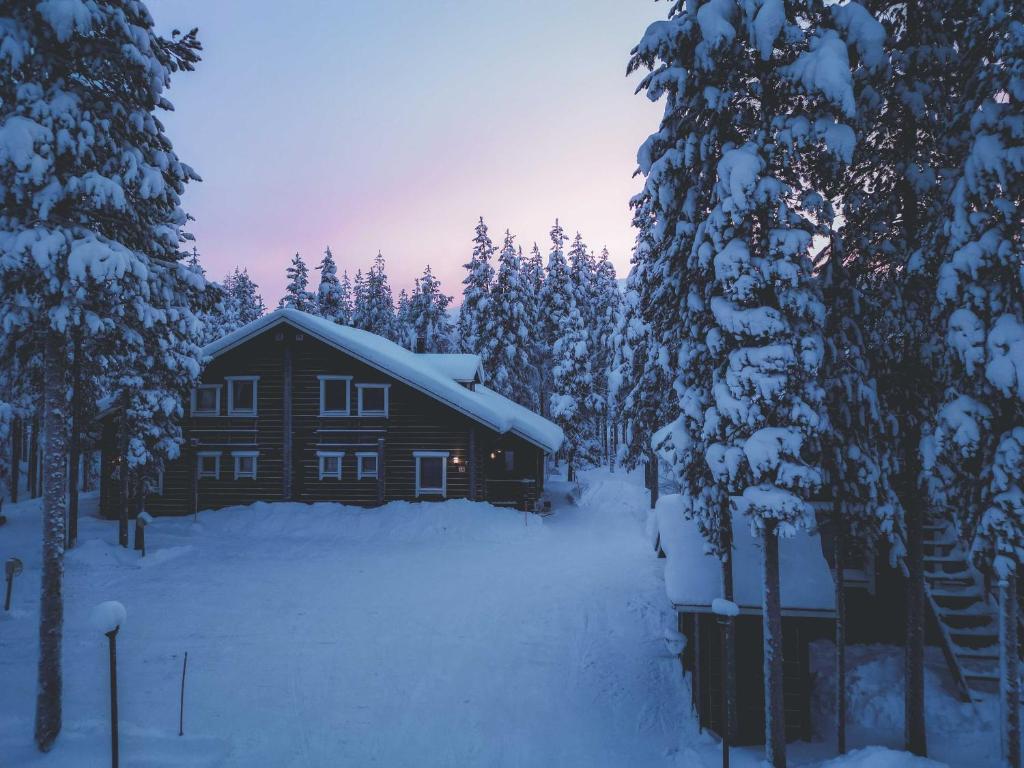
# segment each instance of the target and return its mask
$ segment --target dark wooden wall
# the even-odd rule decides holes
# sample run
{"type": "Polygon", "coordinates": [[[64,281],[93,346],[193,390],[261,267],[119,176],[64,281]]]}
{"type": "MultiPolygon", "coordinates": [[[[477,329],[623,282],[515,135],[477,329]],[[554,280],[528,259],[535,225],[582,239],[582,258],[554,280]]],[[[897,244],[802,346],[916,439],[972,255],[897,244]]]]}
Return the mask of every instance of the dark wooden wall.
{"type": "MultiPolygon", "coordinates": [[[[415,450],[448,451],[447,498],[485,498],[486,457],[496,444],[515,449],[517,469],[532,478],[543,465],[543,451],[514,436],[501,436],[450,407],[286,324],[269,330],[212,360],[203,374],[203,384],[222,384],[220,416],[187,417],[184,426],[187,439],[180,458],[166,466],[162,495],[149,495],[146,505],[150,512],[161,515],[188,514],[196,510],[287,499],[305,502],[327,501],[373,506],[382,500],[415,500],[415,450]],[[350,417],[320,417],[320,375],[351,375],[350,417]],[[259,376],[256,417],[227,417],[227,376],[259,376]],[[357,417],[357,383],[389,383],[389,417],[357,417]],[[371,478],[357,479],[356,452],[377,450],[383,439],[382,484],[371,478]],[[194,493],[196,452],[221,450],[220,480],[202,479],[194,493]],[[318,450],[344,451],[342,480],[318,479],[318,450]],[[259,450],[257,479],[234,479],[232,450],[259,450]],[[291,460],[287,438],[286,370],[291,367],[291,460]],[[290,489],[285,476],[291,471],[290,489]]],[[[103,499],[104,514],[116,517],[116,488],[103,499]]],[[[117,456],[110,456],[105,467],[117,456]]]]}

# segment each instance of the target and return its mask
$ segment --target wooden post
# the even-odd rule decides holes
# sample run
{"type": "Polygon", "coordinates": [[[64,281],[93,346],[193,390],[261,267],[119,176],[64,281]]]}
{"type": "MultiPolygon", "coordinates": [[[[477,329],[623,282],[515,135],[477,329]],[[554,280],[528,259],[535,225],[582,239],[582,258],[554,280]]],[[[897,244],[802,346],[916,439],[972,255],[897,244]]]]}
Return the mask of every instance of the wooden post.
{"type": "Polygon", "coordinates": [[[781,612],[778,540],[775,520],[767,520],[764,525],[763,542],[763,626],[764,645],[763,672],[765,690],[765,759],[774,768],[786,768],[785,716],[783,694],[783,646],[781,612]]]}
{"type": "Polygon", "coordinates": [[[470,500],[475,501],[479,500],[477,496],[477,482],[476,473],[477,469],[476,452],[476,427],[474,423],[469,427],[468,444],[467,469],[468,474],[469,496],[470,500]]]}
{"type": "Polygon", "coordinates": [[[69,549],[75,546],[77,538],[79,502],[79,477],[81,414],[81,334],[76,332],[73,341],[71,427],[68,461],[69,465],[68,474],[68,523],[66,531],[66,545],[69,549]]]}
{"type": "Polygon", "coordinates": [[[1021,749],[1019,663],[1017,576],[1015,568],[998,581],[1000,616],[999,627],[1000,659],[1001,748],[1002,756],[1008,768],[1021,768],[1021,749]]]}
{"type": "Polygon", "coordinates": [[[121,547],[127,548],[129,543],[128,518],[128,509],[130,502],[130,494],[128,456],[128,447],[129,443],[127,418],[128,406],[128,400],[126,395],[123,400],[120,423],[119,448],[120,461],[119,468],[119,483],[120,497],[118,501],[118,541],[121,547]]]}
{"type": "Polygon", "coordinates": [[[923,512],[921,499],[916,495],[916,487],[904,496],[905,522],[907,534],[907,567],[908,571],[907,592],[905,711],[905,750],[919,756],[927,756],[924,701],[925,593],[924,561],[923,548],[923,512]]]}
{"type": "MultiPolygon", "coordinates": [[[[723,687],[726,699],[724,734],[730,742],[736,743],[738,739],[737,726],[737,687],[735,663],[735,621],[730,620],[723,626],[723,668],[724,672],[723,687]]],[[[725,600],[734,601],[734,579],[732,553],[733,538],[731,510],[729,503],[724,501],[719,527],[722,573],[722,593],[725,600]]]]}
{"type": "Polygon", "coordinates": [[[649,460],[650,468],[650,508],[653,509],[656,507],[659,495],[659,461],[656,454],[651,451],[649,460]]]}
{"type": "Polygon", "coordinates": [[[20,483],[20,464],[22,459],[23,423],[19,417],[15,417],[11,432],[11,479],[9,492],[12,503],[17,503],[20,483]]]}
{"type": "Polygon", "coordinates": [[[27,458],[27,477],[29,494],[30,498],[36,498],[40,495],[39,478],[39,440],[40,422],[38,412],[33,415],[31,426],[29,455],[27,458]]]}
{"type": "Polygon", "coordinates": [[[117,679],[116,672],[116,637],[120,628],[116,627],[106,634],[109,640],[110,689],[111,719],[111,762],[112,768],[118,768],[119,762],[118,723],[117,679]]]}
{"type": "Polygon", "coordinates": [[[837,750],[839,754],[846,754],[846,722],[847,704],[846,681],[846,629],[845,590],[845,537],[839,511],[839,501],[833,499],[834,539],[835,598],[836,610],[835,641],[836,653],[835,657],[836,673],[836,708],[837,750]]]}
{"type": "Polygon", "coordinates": [[[283,431],[282,440],[283,450],[282,473],[282,497],[286,500],[292,500],[294,492],[293,415],[293,362],[292,347],[286,331],[283,338],[284,343],[283,398],[283,420],[282,425],[283,431]]]}
{"type": "Polygon", "coordinates": [[[377,499],[379,506],[385,502],[386,494],[386,480],[385,457],[385,438],[378,438],[377,445],[377,499]]]}

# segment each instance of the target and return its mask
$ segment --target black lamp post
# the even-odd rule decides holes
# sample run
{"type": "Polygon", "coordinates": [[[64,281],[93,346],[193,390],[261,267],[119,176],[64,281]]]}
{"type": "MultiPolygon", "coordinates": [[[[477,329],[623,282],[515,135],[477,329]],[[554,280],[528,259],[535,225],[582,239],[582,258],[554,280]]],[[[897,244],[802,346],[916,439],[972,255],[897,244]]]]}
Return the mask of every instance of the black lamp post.
{"type": "Polygon", "coordinates": [[[23,569],[22,561],[15,557],[11,557],[5,563],[6,589],[4,607],[5,612],[10,610],[13,583],[14,577],[21,574],[23,569]]]}
{"type": "Polygon", "coordinates": [[[144,511],[137,515],[135,523],[135,528],[134,549],[140,551],[143,558],[146,555],[145,542],[145,529],[154,522],[154,518],[144,511]]]}
{"type": "Polygon", "coordinates": [[[108,638],[109,649],[111,725],[111,768],[118,768],[119,762],[118,717],[117,693],[116,656],[116,640],[118,633],[126,618],[126,610],[121,603],[114,601],[110,601],[98,604],[92,613],[92,622],[95,628],[100,631],[108,638]]]}
{"type": "Polygon", "coordinates": [[[721,726],[720,731],[722,742],[722,768],[729,768],[729,733],[730,729],[728,699],[728,671],[727,666],[729,662],[727,650],[727,638],[730,632],[734,619],[739,614],[739,608],[734,602],[720,598],[712,601],[712,611],[716,616],[721,632],[721,668],[720,673],[721,687],[721,726]]]}

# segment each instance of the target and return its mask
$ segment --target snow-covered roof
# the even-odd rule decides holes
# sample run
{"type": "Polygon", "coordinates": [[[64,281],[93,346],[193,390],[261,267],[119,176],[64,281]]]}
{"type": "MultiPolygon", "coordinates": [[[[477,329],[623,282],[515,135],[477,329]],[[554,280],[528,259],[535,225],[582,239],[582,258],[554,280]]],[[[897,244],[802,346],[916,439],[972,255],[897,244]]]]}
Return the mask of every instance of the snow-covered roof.
{"type": "MultiPolygon", "coordinates": [[[[695,521],[685,519],[682,512],[683,504],[679,494],[660,496],[656,509],[660,541],[667,558],[665,576],[668,597],[679,609],[700,612],[708,611],[714,599],[722,597],[720,559],[705,552],[705,541],[695,521]]],[[[822,551],[820,538],[816,533],[802,530],[792,537],[779,539],[781,598],[783,612],[788,614],[833,615],[835,611],[833,578],[822,551]]],[[[741,515],[733,515],[733,556],[734,602],[746,613],[760,613],[762,605],[762,555],[760,543],[751,533],[749,520],[741,515]]]]}
{"type": "Polygon", "coordinates": [[[424,357],[476,357],[457,355],[449,356],[423,355],[412,352],[378,335],[348,326],[339,325],[329,320],[290,308],[283,308],[268,314],[207,345],[203,350],[205,357],[216,357],[270,328],[287,323],[455,409],[501,434],[512,432],[548,452],[556,452],[563,441],[563,431],[555,424],[502,396],[479,385],[473,390],[461,385],[452,375],[454,367],[463,373],[468,361],[448,361],[452,367],[444,371],[444,364],[437,361],[426,361],[424,357]]]}
{"type": "Polygon", "coordinates": [[[484,382],[484,373],[480,355],[457,353],[419,353],[417,357],[432,366],[441,373],[461,383],[478,382],[484,382]]]}

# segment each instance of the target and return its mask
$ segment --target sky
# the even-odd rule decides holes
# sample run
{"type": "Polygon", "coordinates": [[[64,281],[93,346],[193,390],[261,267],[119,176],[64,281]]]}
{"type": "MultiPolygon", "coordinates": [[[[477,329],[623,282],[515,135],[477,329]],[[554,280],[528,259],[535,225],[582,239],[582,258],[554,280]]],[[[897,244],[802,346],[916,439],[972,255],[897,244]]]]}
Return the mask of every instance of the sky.
{"type": "Polygon", "coordinates": [[[198,27],[205,52],[195,72],[177,74],[167,95],[176,110],[162,117],[178,155],[198,172],[204,182],[189,185],[183,201],[208,276],[217,280],[237,265],[248,269],[270,307],[275,306],[285,287],[284,271],[295,251],[310,265],[313,291],[320,276],[313,268],[329,245],[342,271],[366,270],[379,249],[384,255],[393,289],[410,288],[427,263],[458,303],[476,221],[482,215],[498,245],[507,227],[527,251],[536,240],[546,255],[552,221],[558,217],[570,236],[579,230],[592,250],[607,246],[620,276],[627,274],[632,237],[628,201],[640,188],[635,171],[637,148],[658,125],[661,107],[634,93],[639,76],[625,77],[628,54],[649,23],[665,14],[665,4],[642,0],[261,0],[149,0],[158,31],[198,27]]]}

